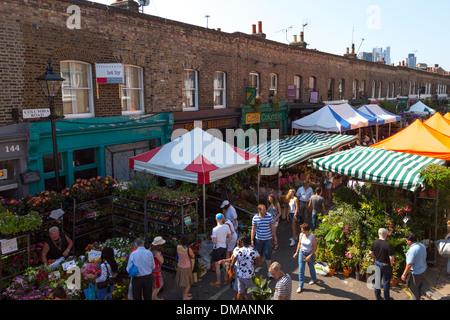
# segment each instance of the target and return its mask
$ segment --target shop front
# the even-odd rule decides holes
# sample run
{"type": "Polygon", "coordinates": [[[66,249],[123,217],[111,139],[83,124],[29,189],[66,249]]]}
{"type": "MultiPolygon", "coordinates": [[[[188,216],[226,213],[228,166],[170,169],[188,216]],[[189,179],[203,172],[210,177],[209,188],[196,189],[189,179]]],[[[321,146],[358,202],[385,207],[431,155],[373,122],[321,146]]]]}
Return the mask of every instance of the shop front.
{"type": "MultiPolygon", "coordinates": [[[[87,179],[93,177],[110,175],[120,181],[129,180],[128,160],[129,156],[140,154],[170,141],[170,136],[172,131],[173,117],[170,113],[163,113],[154,115],[126,116],[56,121],[58,157],[59,178],[61,186],[70,186],[78,179],[87,179]]],[[[51,127],[49,122],[31,123],[30,130],[30,146],[28,156],[29,160],[28,169],[39,174],[42,179],[29,184],[30,195],[43,190],[54,190],[56,186],[53,161],[53,153],[51,127]]]]}
{"type": "MultiPolygon", "coordinates": [[[[254,131],[258,139],[257,144],[269,140],[280,138],[288,134],[288,116],[290,108],[287,104],[283,103],[278,107],[274,109],[270,104],[262,105],[258,108],[246,107],[242,109],[241,127],[245,132],[254,131]]],[[[250,143],[254,145],[255,141],[251,141],[245,146],[248,147],[250,143]]]]}
{"type": "Polygon", "coordinates": [[[28,194],[28,178],[32,176],[32,173],[27,173],[27,163],[28,141],[29,124],[25,123],[18,124],[14,124],[0,127],[0,197],[11,199],[18,199],[28,194]]]}
{"type": "Polygon", "coordinates": [[[206,110],[183,112],[177,112],[173,113],[174,119],[173,132],[178,136],[175,131],[178,129],[182,129],[190,131],[194,129],[194,122],[201,121],[202,125],[202,129],[206,131],[210,129],[211,134],[215,135],[213,131],[219,132],[222,136],[222,140],[226,141],[227,133],[227,129],[238,130],[241,117],[241,108],[225,108],[221,109],[206,110]]]}

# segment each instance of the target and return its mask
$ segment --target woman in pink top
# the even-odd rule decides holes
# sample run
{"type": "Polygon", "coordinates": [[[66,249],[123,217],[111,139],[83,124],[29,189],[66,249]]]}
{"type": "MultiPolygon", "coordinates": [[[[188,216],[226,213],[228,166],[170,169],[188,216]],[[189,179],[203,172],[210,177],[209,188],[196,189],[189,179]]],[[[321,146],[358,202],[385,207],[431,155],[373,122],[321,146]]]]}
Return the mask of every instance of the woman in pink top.
{"type": "Polygon", "coordinates": [[[181,238],[181,243],[177,247],[178,259],[178,263],[176,273],[176,282],[178,286],[182,287],[182,294],[183,300],[191,300],[192,296],[189,293],[190,288],[193,283],[193,278],[191,264],[191,259],[196,258],[192,250],[188,245],[187,241],[187,237],[183,235],[181,238]]]}

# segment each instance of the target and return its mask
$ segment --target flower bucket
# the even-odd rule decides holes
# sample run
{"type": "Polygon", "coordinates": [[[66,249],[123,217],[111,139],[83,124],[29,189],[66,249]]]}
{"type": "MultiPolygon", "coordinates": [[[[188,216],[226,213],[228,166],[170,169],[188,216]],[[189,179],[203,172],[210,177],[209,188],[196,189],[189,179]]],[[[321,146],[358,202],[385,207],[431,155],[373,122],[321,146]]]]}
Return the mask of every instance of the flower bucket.
{"type": "Polygon", "coordinates": [[[427,196],[430,198],[436,198],[437,193],[435,189],[427,189],[427,196]]]}
{"type": "Polygon", "coordinates": [[[396,278],[392,278],[390,281],[390,286],[392,287],[396,287],[398,283],[398,279],[396,278]]]}
{"type": "Polygon", "coordinates": [[[350,271],[349,270],[345,270],[344,268],[343,273],[345,277],[349,277],[350,273],[350,271]]]}
{"type": "Polygon", "coordinates": [[[335,269],[329,269],[329,274],[330,276],[334,276],[335,272],[335,269]]]}

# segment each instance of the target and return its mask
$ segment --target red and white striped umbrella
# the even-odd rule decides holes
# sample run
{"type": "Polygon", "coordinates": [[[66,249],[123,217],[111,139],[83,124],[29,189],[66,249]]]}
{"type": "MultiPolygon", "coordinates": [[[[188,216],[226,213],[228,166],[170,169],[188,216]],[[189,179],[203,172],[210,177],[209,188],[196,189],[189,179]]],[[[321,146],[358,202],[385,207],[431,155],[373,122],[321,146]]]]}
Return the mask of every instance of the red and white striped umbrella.
{"type": "Polygon", "coordinates": [[[258,156],[244,151],[233,146],[217,138],[198,127],[197,127],[182,136],[160,147],[129,159],[129,167],[131,170],[142,171],[169,178],[204,185],[221,179],[258,164],[259,160],[258,156]]]}

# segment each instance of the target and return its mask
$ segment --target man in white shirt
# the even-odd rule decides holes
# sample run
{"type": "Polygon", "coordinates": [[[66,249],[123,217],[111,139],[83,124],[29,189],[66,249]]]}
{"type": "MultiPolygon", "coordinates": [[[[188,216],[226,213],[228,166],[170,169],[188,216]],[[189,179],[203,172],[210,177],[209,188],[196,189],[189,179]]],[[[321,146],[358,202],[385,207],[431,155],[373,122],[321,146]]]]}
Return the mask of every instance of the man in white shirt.
{"type": "Polygon", "coordinates": [[[313,194],[313,189],[309,186],[309,182],[310,181],[306,180],[303,182],[303,186],[298,189],[296,195],[298,197],[300,206],[299,209],[299,213],[300,219],[304,220],[299,223],[301,224],[305,222],[308,222],[310,226],[311,224],[311,220],[309,216],[309,203],[310,199],[313,194]]]}
{"type": "MultiPolygon", "coordinates": [[[[227,248],[228,244],[231,240],[232,234],[229,226],[223,223],[223,215],[219,213],[215,215],[216,217],[217,226],[213,228],[211,237],[214,245],[213,250],[211,254],[211,261],[215,263],[215,269],[217,280],[216,282],[209,283],[213,286],[220,287],[221,285],[221,273],[219,261],[226,259],[227,248]]],[[[228,276],[225,270],[225,275],[224,282],[227,283],[228,281],[228,276]]]]}
{"type": "Polygon", "coordinates": [[[233,223],[235,231],[238,232],[238,225],[237,214],[236,209],[232,206],[228,200],[224,200],[222,203],[221,208],[225,210],[225,218],[233,223]]]}

